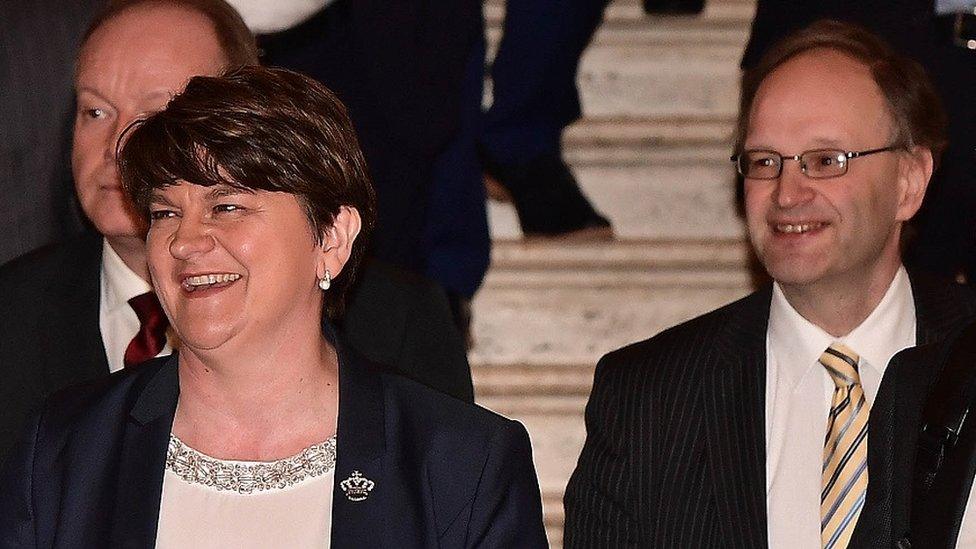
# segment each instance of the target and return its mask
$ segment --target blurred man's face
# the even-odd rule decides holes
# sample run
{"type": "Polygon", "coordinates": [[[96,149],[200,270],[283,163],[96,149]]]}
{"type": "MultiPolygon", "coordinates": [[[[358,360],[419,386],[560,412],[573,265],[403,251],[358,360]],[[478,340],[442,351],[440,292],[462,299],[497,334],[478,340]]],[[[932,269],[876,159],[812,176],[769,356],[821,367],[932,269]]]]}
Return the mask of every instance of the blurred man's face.
{"type": "Polygon", "coordinates": [[[72,155],[72,165],[77,194],[85,214],[110,242],[142,237],[143,224],[122,192],[116,161],[116,148],[119,135],[133,120],[163,108],[172,96],[180,91],[193,75],[217,75],[227,63],[209,19],[199,13],[174,6],[152,5],[132,8],[103,24],[84,44],[78,58],[76,81],[77,102],[72,155]]]}

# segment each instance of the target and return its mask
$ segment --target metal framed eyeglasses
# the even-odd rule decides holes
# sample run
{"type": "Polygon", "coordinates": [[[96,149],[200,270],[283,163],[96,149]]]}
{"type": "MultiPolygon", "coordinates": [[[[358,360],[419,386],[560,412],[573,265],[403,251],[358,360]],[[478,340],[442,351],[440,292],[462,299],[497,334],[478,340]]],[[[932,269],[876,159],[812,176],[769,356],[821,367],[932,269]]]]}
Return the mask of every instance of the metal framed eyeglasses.
{"type": "Polygon", "coordinates": [[[781,176],[785,159],[799,162],[803,174],[814,179],[824,179],[838,177],[848,173],[848,164],[851,159],[899,149],[898,145],[890,145],[882,148],[859,151],[846,151],[839,149],[818,149],[805,151],[798,155],[784,156],[777,151],[760,149],[747,150],[731,156],[730,160],[735,163],[738,173],[749,179],[761,179],[765,180],[776,179],[781,176]]]}

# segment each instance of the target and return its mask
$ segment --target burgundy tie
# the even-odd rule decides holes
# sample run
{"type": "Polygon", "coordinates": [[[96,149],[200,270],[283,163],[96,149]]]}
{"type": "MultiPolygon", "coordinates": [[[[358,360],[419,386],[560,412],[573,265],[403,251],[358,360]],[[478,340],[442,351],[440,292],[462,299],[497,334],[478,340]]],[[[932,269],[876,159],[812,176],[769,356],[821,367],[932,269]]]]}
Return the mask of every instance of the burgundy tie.
{"type": "Polygon", "coordinates": [[[131,298],[128,302],[135,312],[140,322],[140,330],[128,345],[124,357],[124,364],[126,368],[153,358],[161,352],[166,343],[166,333],[168,321],[156,296],[152,291],[131,298]]]}

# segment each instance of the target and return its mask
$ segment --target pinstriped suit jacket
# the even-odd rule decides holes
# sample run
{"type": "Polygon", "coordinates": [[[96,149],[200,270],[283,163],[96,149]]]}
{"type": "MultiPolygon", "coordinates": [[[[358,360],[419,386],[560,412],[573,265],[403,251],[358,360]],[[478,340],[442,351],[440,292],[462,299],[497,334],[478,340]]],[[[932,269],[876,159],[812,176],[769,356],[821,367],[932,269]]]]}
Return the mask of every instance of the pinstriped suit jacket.
{"type": "MultiPolygon", "coordinates": [[[[565,547],[754,548],[767,546],[765,483],[765,341],[772,287],[767,287],[736,302],[665,331],[651,339],[622,348],[603,357],[597,366],[593,389],[586,410],[587,440],[566,491],[565,547]]],[[[911,275],[920,344],[938,341],[976,315],[976,298],[964,287],[911,275]]]]}

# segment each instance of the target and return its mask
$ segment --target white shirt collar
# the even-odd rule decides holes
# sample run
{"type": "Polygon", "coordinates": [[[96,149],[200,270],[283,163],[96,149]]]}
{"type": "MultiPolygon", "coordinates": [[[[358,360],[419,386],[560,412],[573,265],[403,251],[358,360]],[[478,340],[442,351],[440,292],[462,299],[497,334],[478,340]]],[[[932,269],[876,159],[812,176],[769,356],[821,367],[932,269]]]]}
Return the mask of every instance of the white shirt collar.
{"type": "Polygon", "coordinates": [[[832,336],[800,315],[786,299],[779,284],[774,284],[769,321],[768,336],[778,355],[792,358],[780,362],[782,368],[776,373],[791,390],[797,386],[803,378],[814,370],[820,356],[829,345],[837,341],[843,343],[859,354],[861,367],[871,367],[880,378],[892,356],[905,347],[914,344],[916,328],[915,307],[910,282],[904,267],[900,267],[879,304],[864,321],[845,336],[838,338],[832,336]]]}
{"type": "Polygon", "coordinates": [[[134,297],[153,290],[151,285],[129,268],[111,246],[108,241],[104,239],[103,243],[102,266],[102,302],[109,313],[113,312],[124,306],[129,307],[128,301],[134,297]]]}

